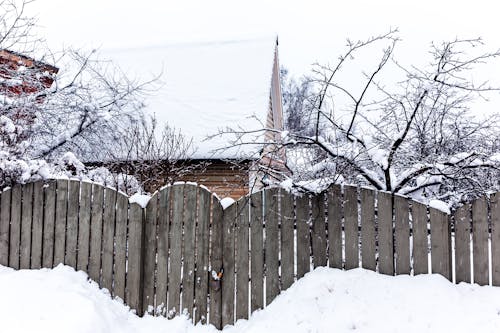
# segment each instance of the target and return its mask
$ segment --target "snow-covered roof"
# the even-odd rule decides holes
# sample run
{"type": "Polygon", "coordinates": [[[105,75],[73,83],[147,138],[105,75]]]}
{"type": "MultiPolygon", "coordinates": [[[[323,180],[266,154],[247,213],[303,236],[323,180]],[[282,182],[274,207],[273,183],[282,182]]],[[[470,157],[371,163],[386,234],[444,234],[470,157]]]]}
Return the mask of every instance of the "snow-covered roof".
{"type": "Polygon", "coordinates": [[[219,130],[227,127],[254,130],[263,129],[268,111],[275,42],[274,38],[260,39],[214,42],[181,43],[123,49],[103,50],[104,56],[115,62],[128,76],[145,81],[161,74],[159,88],[147,94],[145,101],[147,113],[156,115],[159,124],[166,123],[182,131],[185,136],[193,139],[195,151],[191,158],[230,158],[255,156],[260,147],[249,145],[214,152],[214,150],[227,147],[235,136],[227,135],[207,140],[207,136],[216,134],[219,130]]]}

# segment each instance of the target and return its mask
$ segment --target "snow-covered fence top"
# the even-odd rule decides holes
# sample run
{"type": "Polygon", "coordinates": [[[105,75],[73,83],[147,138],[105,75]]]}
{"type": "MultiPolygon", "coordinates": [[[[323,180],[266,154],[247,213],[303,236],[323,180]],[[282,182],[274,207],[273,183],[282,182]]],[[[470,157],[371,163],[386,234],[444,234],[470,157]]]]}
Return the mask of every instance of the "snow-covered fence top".
{"type": "Polygon", "coordinates": [[[362,267],[386,274],[406,274],[439,273],[451,280],[500,285],[500,192],[459,208],[450,215],[436,208],[386,193],[346,186],[334,186],[324,193],[295,196],[281,189],[268,189],[243,198],[224,209],[215,196],[203,187],[192,184],[175,184],[155,193],[144,208],[121,193],[97,184],[72,180],[59,180],[18,185],[0,193],[0,264],[16,268],[51,267],[63,263],[87,272],[91,278],[139,312],[171,316],[186,311],[196,321],[207,321],[220,328],[241,318],[247,318],[250,312],[265,307],[281,292],[314,267],[325,266],[347,269],[362,267]]]}

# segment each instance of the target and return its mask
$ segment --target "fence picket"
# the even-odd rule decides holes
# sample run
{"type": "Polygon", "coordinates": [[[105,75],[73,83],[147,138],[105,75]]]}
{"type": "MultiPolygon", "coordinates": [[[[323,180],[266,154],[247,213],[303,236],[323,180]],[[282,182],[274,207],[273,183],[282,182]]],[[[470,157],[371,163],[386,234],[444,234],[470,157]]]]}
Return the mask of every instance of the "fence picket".
{"type": "Polygon", "coordinates": [[[78,222],[78,235],[77,250],[78,248],[77,257],[77,269],[86,271],[89,264],[90,238],[90,222],[91,206],[92,184],[88,182],[82,182],[80,185],[80,204],[78,222]]]}
{"type": "Polygon", "coordinates": [[[342,269],[342,197],[342,193],[340,185],[333,185],[328,192],[328,227],[329,261],[329,267],[342,269]]]}
{"type": "Polygon", "coordinates": [[[115,221],[116,202],[117,192],[110,188],[104,188],[104,210],[103,214],[102,249],[102,265],[101,286],[107,289],[113,295],[113,261],[114,243],[115,221]]]}
{"type": "Polygon", "coordinates": [[[344,210],[345,220],[345,260],[345,269],[351,269],[359,267],[359,248],[358,225],[358,209],[357,188],[352,186],[344,186],[345,196],[344,210]]]}
{"type": "Polygon", "coordinates": [[[44,198],[43,221],[43,248],[42,267],[49,268],[53,267],[54,255],[55,227],[56,203],[56,181],[51,181],[44,187],[44,198]]]}
{"type": "Polygon", "coordinates": [[[488,285],[489,281],[488,262],[488,211],[486,198],[482,197],[475,200],[472,204],[472,215],[473,237],[473,272],[474,283],[481,285],[488,285]]]}
{"type": "MultiPolygon", "coordinates": [[[[157,216],[158,220],[157,227],[158,229],[157,252],[156,292],[155,290],[156,298],[156,303],[164,309],[167,309],[167,299],[168,267],[169,235],[170,213],[170,195],[171,187],[167,187],[157,194],[158,198],[158,212],[157,216]]],[[[154,196],[155,200],[156,196],[154,196]]]]}
{"type": "Polygon", "coordinates": [[[296,198],[296,220],[297,242],[297,279],[303,277],[306,273],[310,271],[311,267],[310,262],[311,255],[310,250],[310,226],[309,203],[309,197],[306,193],[301,196],[296,198]]]}
{"type": "Polygon", "coordinates": [[[131,203],[129,212],[128,233],[128,269],[126,277],[126,284],[125,301],[132,309],[136,309],[138,315],[143,315],[142,298],[142,291],[143,263],[142,259],[143,255],[143,209],[136,203],[131,203]]]}
{"type": "Polygon", "coordinates": [[[326,266],[327,262],[326,249],[327,251],[327,240],[325,218],[324,195],[323,193],[312,196],[311,201],[311,210],[312,230],[311,234],[312,242],[312,248],[313,264],[314,268],[322,266],[326,266]]]}
{"type": "Polygon", "coordinates": [[[182,253],[182,230],[183,218],[184,196],[184,184],[177,184],[172,187],[171,191],[173,207],[172,208],[172,220],[170,232],[170,247],[171,245],[170,258],[168,288],[168,305],[167,312],[170,316],[180,313],[180,300],[182,253]]]}
{"type": "Polygon", "coordinates": [[[41,268],[42,264],[42,251],[43,229],[43,209],[44,205],[43,200],[44,196],[43,191],[43,182],[35,182],[33,185],[33,214],[32,218],[31,251],[31,261],[30,268],[35,269],[41,268]]]}
{"type": "MultiPolygon", "coordinates": [[[[143,238],[144,240],[143,263],[144,264],[142,281],[143,285],[143,289],[142,293],[143,299],[142,303],[144,313],[157,314],[162,310],[156,307],[160,304],[155,304],[155,278],[156,264],[157,244],[156,240],[157,230],[156,232],[157,224],[157,193],[149,201],[145,209],[144,234],[143,238]]],[[[178,310],[178,305],[176,309],[178,310]]]]}
{"type": "Polygon", "coordinates": [[[29,183],[22,186],[22,195],[21,228],[20,253],[20,269],[26,269],[30,268],[31,241],[32,227],[32,218],[33,196],[33,183],[29,183]]]}
{"type": "Polygon", "coordinates": [[[54,254],[53,267],[61,263],[64,263],[65,253],[65,243],[66,227],[68,199],[68,180],[64,180],[60,179],[62,180],[57,180],[56,197],[55,231],[54,250],[54,254]]]}
{"type": "Polygon", "coordinates": [[[65,262],[68,266],[76,267],[77,257],[78,223],[79,206],[80,182],[75,180],[69,180],[68,200],[67,223],[66,227],[65,262]]]}
{"type": "Polygon", "coordinates": [[[375,270],[376,268],[376,242],[374,206],[374,191],[365,188],[360,189],[361,205],[361,245],[362,267],[366,269],[375,270]]]}
{"type": "Polygon", "coordinates": [[[378,211],[378,235],[379,257],[379,272],[383,274],[394,275],[394,260],[393,237],[392,205],[392,198],[390,193],[384,192],[379,192],[377,199],[378,203],[377,207],[378,211]]]}
{"type": "Polygon", "coordinates": [[[185,188],[184,224],[184,249],[183,264],[182,289],[182,312],[186,311],[192,317],[193,313],[194,299],[194,287],[195,265],[195,239],[196,231],[197,189],[195,185],[187,185],[186,183],[185,188]]]}
{"type": "Polygon", "coordinates": [[[248,296],[249,276],[249,206],[248,201],[241,201],[238,205],[239,216],[237,221],[236,230],[236,305],[235,320],[248,318],[248,310],[249,300],[248,296]]]}
{"type": "Polygon", "coordinates": [[[470,205],[468,204],[458,208],[454,213],[455,231],[455,262],[456,282],[471,282],[470,257],[470,237],[471,233],[470,210],[470,205]]]}
{"type": "Polygon", "coordinates": [[[498,192],[490,196],[490,211],[491,215],[492,241],[492,280],[492,286],[500,286],[500,194],[498,192]]]}
{"type": "Polygon", "coordinates": [[[221,281],[218,274],[222,274],[222,253],[223,243],[222,239],[223,227],[222,223],[223,209],[216,197],[212,195],[212,221],[211,219],[212,230],[210,242],[211,254],[210,261],[211,271],[209,272],[210,280],[209,286],[210,298],[210,305],[209,322],[217,328],[222,329],[222,300],[221,281]]]}
{"type": "Polygon", "coordinates": [[[452,277],[451,264],[451,232],[449,219],[446,213],[431,207],[429,210],[430,214],[431,242],[431,257],[432,273],[437,273],[442,275],[451,281],[452,277]]]}
{"type": "Polygon", "coordinates": [[[265,211],[264,216],[265,222],[265,258],[266,294],[266,305],[269,305],[280,292],[279,271],[279,213],[279,202],[280,190],[275,188],[265,190],[265,211]]]}
{"type": "Polygon", "coordinates": [[[113,282],[114,280],[113,293],[114,298],[117,296],[125,300],[126,263],[127,239],[127,226],[128,204],[128,197],[121,193],[118,192],[116,200],[116,220],[115,235],[114,258],[114,265],[113,282]]]}
{"type": "Polygon", "coordinates": [[[223,219],[223,268],[222,291],[222,327],[234,323],[234,304],[235,282],[235,252],[234,235],[235,231],[234,228],[238,212],[237,204],[234,204],[224,210],[223,219]]]}
{"type": "Polygon", "coordinates": [[[396,274],[409,274],[411,270],[410,261],[410,244],[409,239],[410,235],[409,216],[409,208],[407,199],[397,195],[394,198],[394,214],[395,238],[396,266],[395,268],[396,274]]]}
{"type": "Polygon", "coordinates": [[[417,202],[412,202],[412,210],[413,242],[413,267],[415,275],[428,273],[428,254],[429,250],[428,239],[428,225],[427,206],[417,202]]]}
{"type": "Polygon", "coordinates": [[[211,194],[206,190],[202,188],[198,188],[198,198],[199,202],[198,209],[198,224],[196,238],[197,245],[196,248],[196,263],[195,294],[195,302],[196,306],[195,319],[195,323],[199,322],[206,323],[207,321],[207,299],[209,275],[209,242],[210,228],[211,194]]]}
{"type": "Polygon", "coordinates": [[[250,220],[251,246],[251,312],[255,311],[264,307],[264,287],[263,283],[264,279],[264,256],[263,223],[262,196],[262,192],[258,192],[250,195],[250,210],[251,222],[250,220]]]}
{"type": "Polygon", "coordinates": [[[0,265],[8,266],[9,262],[9,236],[10,222],[11,200],[11,190],[7,189],[0,192],[0,265]]]}
{"type": "Polygon", "coordinates": [[[103,219],[104,187],[93,183],[92,188],[91,220],[90,244],[89,267],[89,277],[98,283],[100,283],[102,240],[103,219]]]}
{"type": "Polygon", "coordinates": [[[12,189],[11,206],[10,232],[9,251],[9,267],[16,269],[20,269],[20,249],[21,227],[21,211],[22,189],[20,185],[15,185],[12,189]]]}
{"type": "Polygon", "coordinates": [[[281,268],[282,290],[286,290],[293,284],[294,280],[294,227],[295,223],[294,208],[294,198],[292,194],[282,191],[281,204],[281,268]]]}

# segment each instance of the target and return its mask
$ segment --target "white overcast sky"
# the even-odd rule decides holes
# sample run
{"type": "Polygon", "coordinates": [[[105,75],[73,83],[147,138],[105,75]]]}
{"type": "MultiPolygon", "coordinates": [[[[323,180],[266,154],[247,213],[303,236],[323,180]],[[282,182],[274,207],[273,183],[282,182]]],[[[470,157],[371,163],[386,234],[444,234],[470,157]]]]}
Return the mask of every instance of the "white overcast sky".
{"type": "MultiPolygon", "coordinates": [[[[53,48],[68,45],[87,48],[99,47],[105,49],[177,42],[240,39],[278,35],[280,43],[280,62],[297,75],[306,74],[314,62],[326,63],[334,61],[342,50],[346,38],[361,39],[388,31],[390,27],[398,27],[402,40],[396,52],[405,64],[417,63],[426,57],[430,42],[448,40],[457,37],[463,38],[482,37],[491,50],[500,48],[500,2],[479,0],[472,1],[434,0],[405,1],[381,0],[364,1],[348,0],[343,1],[311,0],[306,1],[284,0],[211,0],[139,0],[36,0],[30,7],[30,13],[38,15],[40,32],[53,48]]],[[[500,83],[500,62],[486,70],[487,78],[500,83]]]]}

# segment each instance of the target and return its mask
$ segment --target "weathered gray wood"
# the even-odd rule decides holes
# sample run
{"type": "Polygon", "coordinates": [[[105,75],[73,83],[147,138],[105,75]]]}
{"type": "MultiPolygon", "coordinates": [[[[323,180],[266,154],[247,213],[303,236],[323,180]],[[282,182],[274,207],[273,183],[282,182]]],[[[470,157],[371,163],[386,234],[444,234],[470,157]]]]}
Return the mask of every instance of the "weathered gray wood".
{"type": "Polygon", "coordinates": [[[328,231],[329,253],[329,266],[333,268],[337,268],[341,269],[343,267],[342,260],[342,203],[343,199],[340,185],[333,185],[328,192],[328,202],[327,207],[328,213],[328,231]]]}
{"type": "Polygon", "coordinates": [[[156,303],[163,309],[167,309],[167,295],[168,273],[169,230],[170,218],[170,193],[171,187],[164,187],[158,194],[158,224],[157,258],[157,271],[156,279],[157,283],[156,288],[156,303]]]}
{"type": "Polygon", "coordinates": [[[115,222],[116,200],[117,193],[114,189],[106,188],[104,190],[104,203],[102,245],[102,264],[101,287],[108,289],[111,294],[113,294],[113,260],[114,242],[115,222]]]}
{"type": "Polygon", "coordinates": [[[428,253],[429,249],[428,240],[428,230],[427,223],[428,225],[427,207],[420,203],[413,201],[412,204],[412,210],[413,242],[413,270],[415,275],[428,273],[428,253]]]}
{"type": "Polygon", "coordinates": [[[67,216],[66,235],[65,265],[66,264],[70,266],[76,268],[77,254],[78,228],[79,202],[80,182],[75,180],[70,180],[69,183],[68,208],[67,216]]]}
{"type": "Polygon", "coordinates": [[[451,253],[451,235],[449,219],[447,214],[434,208],[429,208],[430,216],[431,240],[431,257],[432,273],[437,273],[442,275],[451,281],[452,277],[451,260],[452,260],[451,253]]]}
{"type": "Polygon", "coordinates": [[[182,312],[186,311],[192,319],[194,302],[194,288],[195,266],[195,244],[196,229],[197,191],[197,187],[194,185],[185,184],[185,189],[184,227],[184,241],[183,248],[184,246],[183,264],[182,287],[182,312]]]}
{"type": "Polygon", "coordinates": [[[490,196],[490,212],[491,216],[492,238],[492,286],[500,286],[500,191],[490,196]]]}
{"type": "Polygon", "coordinates": [[[395,274],[410,274],[411,269],[410,258],[410,246],[409,239],[410,235],[409,216],[409,207],[407,199],[398,195],[394,196],[395,234],[395,243],[396,261],[395,274]]]}
{"type": "Polygon", "coordinates": [[[90,278],[98,283],[100,283],[102,240],[103,218],[104,187],[97,184],[93,184],[92,187],[91,221],[90,234],[90,252],[88,270],[90,278]]]}
{"type": "Polygon", "coordinates": [[[470,217],[470,203],[460,207],[454,212],[455,232],[455,270],[456,282],[471,282],[470,247],[471,226],[470,217]]]}
{"type": "Polygon", "coordinates": [[[378,216],[378,237],[379,259],[379,272],[383,274],[392,275],[394,274],[394,260],[393,237],[392,205],[392,198],[390,193],[383,192],[379,192],[377,198],[378,206],[377,204],[378,216]]]}
{"type": "Polygon", "coordinates": [[[238,211],[239,215],[236,227],[236,305],[235,320],[248,318],[249,298],[249,198],[245,197],[238,201],[238,211]]]}
{"type": "Polygon", "coordinates": [[[33,184],[33,207],[31,245],[31,262],[30,267],[33,269],[37,269],[41,268],[42,264],[42,251],[43,229],[43,213],[44,203],[43,182],[39,181],[33,184]]]}
{"type": "MultiPolygon", "coordinates": [[[[143,264],[142,260],[143,242],[143,219],[144,219],[142,207],[135,203],[130,204],[128,228],[128,269],[126,277],[126,292],[125,299],[127,303],[131,308],[136,310],[138,315],[143,315],[142,300],[142,276],[143,264]]],[[[162,284],[166,285],[166,282],[162,284]]]]}
{"type": "Polygon", "coordinates": [[[0,192],[0,265],[8,266],[9,258],[9,239],[10,219],[11,197],[11,189],[0,192]]]}
{"type": "Polygon", "coordinates": [[[234,242],[235,230],[235,225],[237,217],[237,204],[234,204],[224,210],[223,219],[223,265],[222,294],[222,327],[229,325],[234,323],[234,308],[235,286],[235,246],[234,242]]]}
{"type": "Polygon", "coordinates": [[[156,266],[157,244],[156,237],[157,231],[157,216],[158,198],[156,193],[149,201],[146,207],[145,216],[143,262],[144,266],[143,271],[143,309],[145,313],[147,312],[151,314],[158,314],[159,308],[156,308],[154,296],[155,294],[155,274],[156,266]]]}
{"type": "Polygon", "coordinates": [[[91,206],[92,184],[88,182],[82,182],[80,185],[80,205],[78,223],[77,267],[78,270],[82,270],[88,273],[88,268],[90,252],[90,232],[91,210],[91,206]]]}
{"type": "Polygon", "coordinates": [[[9,262],[9,267],[16,269],[20,269],[20,249],[21,227],[22,188],[20,185],[16,185],[12,188],[11,215],[10,225],[9,262]]]}
{"type": "Polygon", "coordinates": [[[362,267],[374,271],[376,270],[376,236],[375,227],[374,204],[374,191],[363,187],[360,191],[361,203],[361,245],[362,267]]]}
{"type": "Polygon", "coordinates": [[[67,218],[68,196],[68,180],[64,180],[60,179],[62,180],[57,180],[56,201],[55,228],[54,253],[54,258],[53,265],[56,266],[59,264],[64,263],[65,253],[66,222],[67,218]]]}
{"type": "Polygon", "coordinates": [[[265,259],[266,293],[266,305],[269,305],[280,292],[279,269],[279,246],[280,242],[279,237],[279,199],[280,191],[276,188],[265,190],[265,211],[264,215],[265,223],[265,259]]]}
{"type": "Polygon", "coordinates": [[[56,203],[56,181],[50,181],[44,188],[44,199],[43,222],[43,250],[42,267],[49,268],[53,267],[54,255],[55,227],[56,203]]]}
{"type": "Polygon", "coordinates": [[[209,288],[210,294],[210,306],[209,323],[213,325],[218,329],[222,329],[222,324],[221,320],[222,316],[222,296],[220,275],[222,274],[222,258],[223,238],[222,240],[223,227],[222,223],[223,211],[222,207],[216,197],[212,195],[212,205],[211,203],[212,210],[211,233],[210,245],[211,249],[210,265],[211,267],[209,288]]]}
{"type": "Polygon", "coordinates": [[[324,194],[322,193],[320,194],[316,194],[311,197],[311,215],[312,227],[311,231],[312,243],[312,248],[313,264],[314,268],[327,265],[327,256],[326,252],[327,248],[327,237],[326,233],[325,212],[325,201],[324,194]]]}
{"type": "Polygon", "coordinates": [[[182,256],[182,229],[183,219],[184,197],[184,185],[178,184],[173,186],[171,190],[172,200],[172,221],[170,233],[170,248],[171,246],[170,254],[169,277],[168,286],[169,290],[168,299],[168,313],[172,315],[179,314],[180,310],[180,299],[182,256]]]}
{"type": "Polygon", "coordinates": [[[358,224],[358,211],[357,188],[352,186],[344,186],[345,195],[344,196],[345,200],[344,205],[345,227],[345,269],[351,269],[359,267],[359,247],[358,224]]]}
{"type": "Polygon", "coordinates": [[[113,282],[114,280],[113,293],[114,298],[117,296],[124,300],[125,298],[126,263],[127,239],[127,226],[128,204],[128,197],[121,193],[118,192],[116,202],[116,216],[114,262],[114,267],[113,282]]]}
{"type": "Polygon", "coordinates": [[[472,205],[473,244],[473,273],[474,283],[481,285],[489,285],[489,274],[488,267],[489,269],[488,248],[488,209],[486,199],[483,197],[475,200],[472,205]]]}
{"type": "Polygon", "coordinates": [[[250,200],[250,213],[251,219],[250,223],[251,233],[251,253],[250,251],[251,260],[251,312],[260,309],[264,307],[264,287],[263,283],[264,279],[264,262],[263,251],[264,247],[263,234],[263,225],[262,192],[258,192],[251,195],[250,200]]]}
{"type": "Polygon", "coordinates": [[[22,186],[22,200],[21,223],[21,232],[20,255],[20,269],[29,269],[30,267],[31,242],[32,226],[33,193],[33,183],[29,183],[22,186]]]}
{"type": "Polygon", "coordinates": [[[295,264],[294,255],[294,227],[295,223],[294,208],[294,196],[288,192],[282,191],[281,204],[281,267],[282,291],[287,289],[294,283],[294,262],[295,264]]]}
{"type": "Polygon", "coordinates": [[[296,198],[296,215],[297,247],[297,279],[299,279],[305,275],[311,269],[310,260],[311,255],[310,250],[310,221],[309,200],[309,196],[305,194],[301,196],[296,198]]]}
{"type": "Polygon", "coordinates": [[[211,205],[211,194],[205,189],[200,187],[198,190],[199,205],[198,203],[198,223],[196,239],[197,239],[196,254],[196,267],[195,290],[196,304],[195,323],[202,322],[204,325],[207,321],[207,299],[209,275],[209,238],[210,232],[209,230],[211,205]]]}

